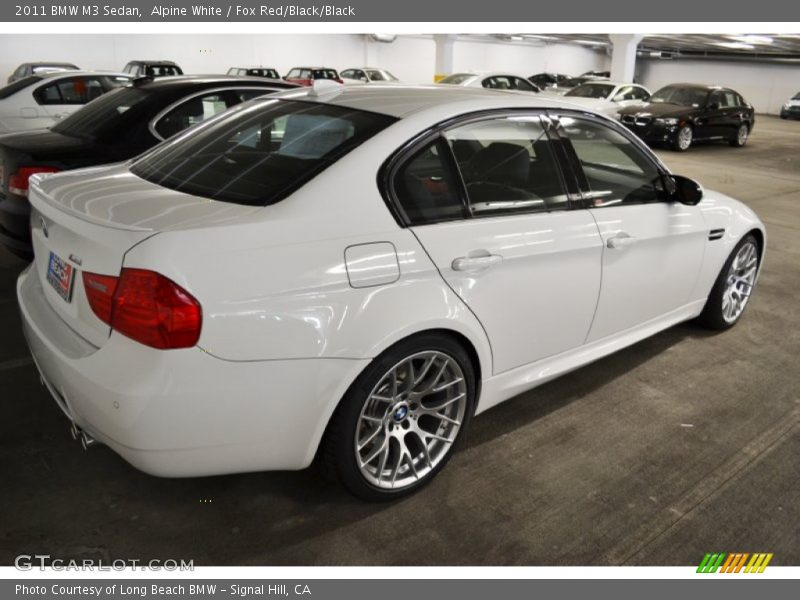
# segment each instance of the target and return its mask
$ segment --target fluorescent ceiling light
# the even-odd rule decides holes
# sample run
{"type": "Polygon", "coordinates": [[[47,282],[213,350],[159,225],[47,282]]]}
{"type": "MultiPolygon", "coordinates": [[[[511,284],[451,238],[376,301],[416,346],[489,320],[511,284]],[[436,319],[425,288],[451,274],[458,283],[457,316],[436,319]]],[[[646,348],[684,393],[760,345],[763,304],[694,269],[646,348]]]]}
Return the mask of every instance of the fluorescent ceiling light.
{"type": "Polygon", "coordinates": [[[722,47],[731,49],[746,50],[751,50],[755,48],[754,45],[742,42],[716,42],[713,44],[722,47]]]}
{"type": "Polygon", "coordinates": [[[772,37],[761,35],[741,35],[737,36],[729,36],[730,38],[746,44],[766,45],[774,43],[772,37]]]}

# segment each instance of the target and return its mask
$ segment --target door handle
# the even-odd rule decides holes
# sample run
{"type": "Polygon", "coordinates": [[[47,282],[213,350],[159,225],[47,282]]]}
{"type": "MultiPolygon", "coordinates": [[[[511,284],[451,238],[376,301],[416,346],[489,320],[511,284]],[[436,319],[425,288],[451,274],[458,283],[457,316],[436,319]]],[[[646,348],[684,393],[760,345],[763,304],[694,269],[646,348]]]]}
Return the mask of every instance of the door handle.
{"type": "Polygon", "coordinates": [[[488,255],[469,257],[460,257],[453,260],[451,265],[453,270],[467,272],[479,272],[499,263],[502,261],[502,256],[489,254],[488,255]]]}
{"type": "Polygon", "coordinates": [[[633,245],[638,241],[637,238],[633,237],[628,234],[623,232],[615,236],[608,239],[606,244],[609,249],[624,249],[633,245]]]}

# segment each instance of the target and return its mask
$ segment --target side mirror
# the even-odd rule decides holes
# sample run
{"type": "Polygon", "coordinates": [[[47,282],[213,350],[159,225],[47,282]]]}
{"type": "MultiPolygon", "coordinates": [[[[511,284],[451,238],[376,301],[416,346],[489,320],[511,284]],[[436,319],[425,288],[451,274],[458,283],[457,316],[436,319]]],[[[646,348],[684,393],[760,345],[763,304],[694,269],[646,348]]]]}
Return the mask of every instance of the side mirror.
{"type": "MultiPolygon", "coordinates": [[[[703,190],[700,184],[689,178],[678,175],[672,175],[671,180],[674,185],[674,190],[671,194],[672,199],[685,205],[693,206],[698,204],[703,199],[703,190]]],[[[670,190],[673,186],[667,183],[667,189],[670,190]]]]}

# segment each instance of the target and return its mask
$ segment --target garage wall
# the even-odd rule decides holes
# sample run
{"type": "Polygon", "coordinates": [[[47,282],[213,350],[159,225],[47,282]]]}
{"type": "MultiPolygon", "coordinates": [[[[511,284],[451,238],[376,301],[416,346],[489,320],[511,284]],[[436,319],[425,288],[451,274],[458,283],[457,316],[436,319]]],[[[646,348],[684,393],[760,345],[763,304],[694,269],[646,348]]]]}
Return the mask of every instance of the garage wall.
{"type": "Polygon", "coordinates": [[[249,34],[235,35],[155,34],[151,35],[0,35],[0,77],[4,80],[19,63],[40,60],[57,60],[73,62],[85,69],[121,70],[127,61],[133,59],[171,59],[181,65],[187,73],[225,73],[229,67],[241,64],[259,64],[276,67],[284,75],[291,67],[306,63],[323,64],[337,68],[361,65],[365,58],[365,41],[362,35],[306,35],[284,34],[256,35],[249,34]]]}
{"type": "Polygon", "coordinates": [[[457,40],[454,47],[454,71],[483,70],[508,70],[527,77],[539,72],[546,71],[558,72],[576,76],[590,70],[603,70],[607,68],[608,59],[605,53],[578,45],[564,44],[551,44],[539,46],[518,43],[493,43],[457,40]]]}
{"type": "Polygon", "coordinates": [[[742,94],[746,100],[752,104],[758,113],[778,114],[783,103],[800,90],[800,65],[787,65],[766,63],[694,60],[640,60],[636,63],[640,81],[654,91],[667,84],[676,82],[717,84],[733,88],[742,94]]]}

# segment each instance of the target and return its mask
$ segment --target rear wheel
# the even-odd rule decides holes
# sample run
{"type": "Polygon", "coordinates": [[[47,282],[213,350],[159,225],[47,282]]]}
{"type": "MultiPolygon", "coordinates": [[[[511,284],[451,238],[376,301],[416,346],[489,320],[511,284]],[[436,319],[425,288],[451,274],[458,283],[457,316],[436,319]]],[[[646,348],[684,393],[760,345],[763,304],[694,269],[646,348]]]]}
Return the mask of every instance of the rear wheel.
{"type": "Polygon", "coordinates": [[[685,151],[689,149],[693,141],[693,130],[691,126],[685,123],[679,130],[673,144],[673,149],[680,151],[685,151]]]}
{"type": "Polygon", "coordinates": [[[413,492],[432,480],[452,456],[472,413],[476,386],[475,375],[468,353],[453,339],[441,334],[421,334],[397,344],[378,357],[357,379],[337,409],[327,431],[323,448],[326,467],[335,473],[346,488],[355,495],[367,500],[391,500],[413,492]]]}
{"type": "Polygon", "coordinates": [[[722,269],[709,296],[700,318],[700,322],[713,329],[723,330],[733,326],[740,318],[752,294],[759,266],[759,246],[754,236],[751,234],[744,237],[734,249],[722,269]]]}
{"type": "Polygon", "coordinates": [[[742,123],[739,127],[737,131],[736,136],[729,141],[730,145],[736,147],[743,147],[746,143],[748,139],[749,135],[749,127],[746,123],[742,123]]]}

